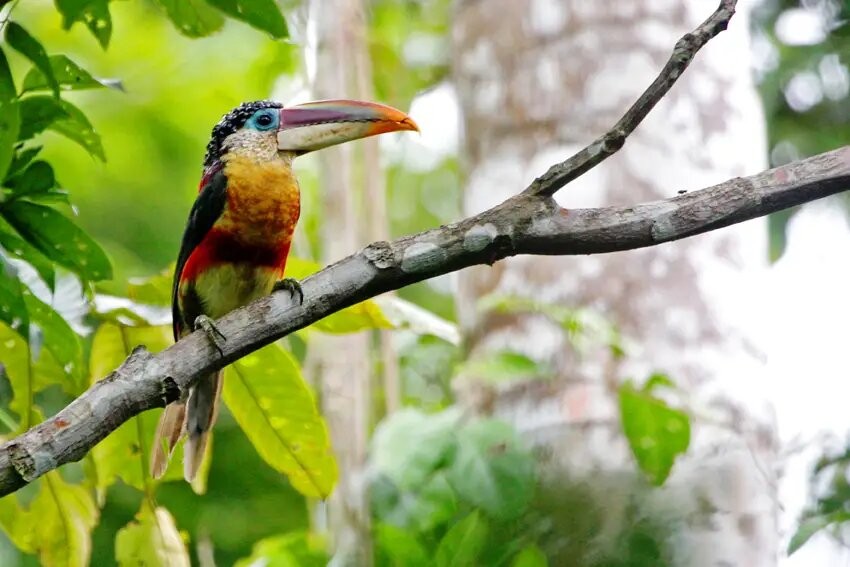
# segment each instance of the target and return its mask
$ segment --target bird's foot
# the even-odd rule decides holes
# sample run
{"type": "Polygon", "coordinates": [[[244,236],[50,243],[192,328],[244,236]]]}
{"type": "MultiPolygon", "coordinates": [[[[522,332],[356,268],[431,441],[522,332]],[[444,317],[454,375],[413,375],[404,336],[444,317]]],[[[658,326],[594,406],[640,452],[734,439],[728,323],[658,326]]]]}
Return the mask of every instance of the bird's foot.
{"type": "Polygon", "coordinates": [[[205,315],[199,315],[194,322],[194,330],[203,330],[212,344],[218,351],[220,356],[224,356],[223,349],[223,343],[227,340],[225,335],[218,329],[213,320],[205,315]]]}
{"type": "Polygon", "coordinates": [[[276,282],[273,287],[273,292],[284,290],[288,291],[292,299],[295,300],[297,295],[297,300],[299,305],[303,304],[303,292],[300,284],[295,278],[285,278],[276,282]]]}

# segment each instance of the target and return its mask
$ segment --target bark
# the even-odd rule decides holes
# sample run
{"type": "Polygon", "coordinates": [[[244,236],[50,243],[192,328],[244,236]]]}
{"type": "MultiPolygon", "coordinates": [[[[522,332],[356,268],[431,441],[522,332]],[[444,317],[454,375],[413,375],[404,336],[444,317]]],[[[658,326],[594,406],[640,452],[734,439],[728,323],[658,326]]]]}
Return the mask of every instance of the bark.
{"type": "MultiPolygon", "coordinates": [[[[505,349],[521,352],[554,368],[558,380],[493,387],[475,376],[463,376],[458,387],[462,404],[512,421],[538,449],[546,486],[543,501],[581,503],[581,507],[547,507],[552,523],[545,541],[553,565],[596,565],[600,556],[633,564],[637,551],[621,544],[640,532],[649,537],[662,565],[775,565],[778,547],[775,463],[776,442],[771,413],[759,396],[762,368],[756,337],[741,326],[741,314],[757,296],[756,282],[764,257],[764,226],[754,224],[632,254],[590,258],[523,258],[506,261],[494,269],[476,268],[460,274],[458,306],[472,359],[505,349]],[[619,424],[618,387],[624,378],[646,378],[654,369],[666,372],[683,387],[697,416],[691,448],[662,489],[652,489],[642,483],[619,424]],[[567,332],[541,314],[481,311],[479,299],[493,295],[530,297],[539,302],[589,308],[603,315],[637,346],[620,359],[602,342],[579,353],[567,332]]],[[[601,123],[613,123],[628,104],[634,84],[648,82],[666,55],[662,47],[698,21],[705,2],[631,0],[620,2],[490,0],[459,2],[455,22],[456,81],[463,111],[469,172],[464,212],[473,215],[506,197],[493,187],[520,185],[540,162],[596,135],[601,123]]],[[[557,196],[563,205],[585,202],[625,204],[664,197],[672,182],[702,184],[762,168],[766,153],[762,119],[750,81],[746,17],[743,13],[724,36],[724,44],[695,63],[683,84],[661,97],[689,61],[676,52],[652,88],[602,137],[531,184],[529,194],[550,195],[619,149],[650,105],[659,104],[652,116],[616,157],[557,196]]],[[[676,50],[687,53],[690,45],[706,41],[726,24],[721,19],[681,38],[676,50]]],[[[730,188],[730,197],[747,199],[748,191],[730,188]]],[[[664,221],[649,230],[655,234],[667,232],[664,221]]],[[[690,222],[678,214],[674,225],[690,222]]]]}

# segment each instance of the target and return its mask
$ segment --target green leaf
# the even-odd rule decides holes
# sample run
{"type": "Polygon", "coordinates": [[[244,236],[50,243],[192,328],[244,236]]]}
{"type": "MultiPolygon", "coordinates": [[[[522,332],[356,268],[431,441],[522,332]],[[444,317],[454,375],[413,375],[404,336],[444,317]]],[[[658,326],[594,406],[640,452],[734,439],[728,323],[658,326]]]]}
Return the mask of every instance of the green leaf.
{"type": "Polygon", "coordinates": [[[59,84],[53,72],[49,59],[45,50],[41,43],[32,36],[21,26],[15,22],[11,21],[6,21],[6,27],[5,38],[8,44],[27,58],[43,73],[51,90],[57,99],[59,96],[59,84]]]}
{"type": "Polygon", "coordinates": [[[72,104],[64,100],[60,101],[62,109],[65,113],[66,117],[53,121],[48,128],[74,141],[87,150],[89,154],[103,161],[106,161],[105,154],[100,137],[94,129],[83,112],[72,104]]]}
{"type": "Polygon", "coordinates": [[[68,31],[74,23],[79,21],[84,22],[103,48],[107,47],[111,37],[112,25],[108,4],[108,0],[55,0],[56,6],[63,17],[63,28],[68,31]]]}
{"type": "Polygon", "coordinates": [[[376,530],[377,541],[379,550],[388,556],[391,565],[398,567],[428,567],[431,563],[428,552],[423,545],[419,542],[414,534],[408,531],[389,524],[382,523],[377,525],[376,530]]]}
{"type": "Polygon", "coordinates": [[[54,361],[73,379],[74,384],[65,384],[65,390],[72,394],[78,394],[88,386],[83,383],[84,369],[81,340],[61,315],[26,289],[22,294],[29,314],[31,325],[35,325],[42,331],[44,347],[52,354],[54,361]]]}
{"type": "Polygon", "coordinates": [[[86,567],[89,563],[91,552],[91,533],[98,519],[98,510],[90,494],[82,486],[66,483],[56,471],[44,475],[38,482],[39,490],[27,509],[21,505],[16,494],[0,500],[0,525],[17,547],[27,553],[37,553],[43,567],[86,567]]]}
{"type": "MultiPolygon", "coordinates": [[[[49,57],[50,68],[60,88],[67,91],[74,90],[95,89],[115,86],[116,81],[102,81],[95,78],[65,55],[55,55],[49,57]]],[[[39,68],[35,67],[28,72],[24,79],[22,91],[27,92],[44,90],[52,87],[47,77],[39,68]]]]}
{"type": "Polygon", "coordinates": [[[328,565],[328,557],[325,551],[327,544],[322,537],[306,532],[299,531],[280,536],[270,537],[259,541],[253,547],[251,556],[239,560],[235,563],[235,567],[255,567],[261,565],[265,567],[324,567],[328,565]]]}
{"type": "Polygon", "coordinates": [[[29,316],[23,296],[24,289],[17,276],[17,272],[14,267],[5,260],[0,257],[0,320],[21,335],[25,340],[29,340],[29,316]]]}
{"type": "Polygon", "coordinates": [[[488,533],[488,526],[477,510],[454,525],[441,540],[436,551],[436,567],[473,567],[479,564],[478,557],[484,549],[488,533]]]}
{"type": "Polygon", "coordinates": [[[401,489],[387,477],[382,475],[374,479],[370,487],[370,498],[375,515],[387,523],[419,533],[427,533],[446,523],[456,516],[458,509],[458,501],[455,493],[448,481],[445,473],[441,471],[432,474],[426,478],[420,486],[408,489],[401,489]]]}
{"type": "Polygon", "coordinates": [[[12,392],[12,397],[7,406],[20,417],[22,422],[21,429],[27,429],[36,422],[33,415],[32,398],[36,389],[29,359],[30,352],[26,340],[6,324],[0,324],[0,359],[3,363],[3,372],[9,381],[12,392]]]}
{"type": "Polygon", "coordinates": [[[288,38],[288,31],[286,22],[274,0],[207,0],[210,4],[234,19],[240,20],[259,30],[268,32],[274,39],[288,38]]]}
{"type": "Polygon", "coordinates": [[[154,511],[144,500],[142,506],[132,522],[118,531],[115,540],[115,557],[119,566],[170,567],[190,567],[189,553],[178,531],[174,519],[164,507],[157,507],[154,511]]]}
{"type": "Polygon", "coordinates": [[[458,433],[458,450],[449,472],[449,480],[460,497],[480,508],[492,516],[500,519],[509,520],[517,517],[523,513],[530,503],[534,493],[535,477],[533,457],[524,447],[513,429],[506,423],[488,419],[471,422],[458,433]]]}
{"type": "Polygon", "coordinates": [[[42,132],[49,127],[55,122],[68,117],[67,113],[64,109],[60,102],[53,98],[45,95],[29,96],[21,100],[20,105],[21,128],[18,137],[18,141],[25,141],[42,132]]]}
{"type": "Polygon", "coordinates": [[[20,134],[21,123],[20,106],[17,101],[0,101],[0,180],[4,179],[8,171],[14,155],[14,147],[20,134]]]}
{"type": "Polygon", "coordinates": [[[329,495],[337,480],[337,466],[331,449],[327,426],[318,411],[314,397],[292,355],[277,345],[271,345],[249,355],[226,368],[223,389],[223,398],[234,417],[262,458],[276,470],[287,475],[293,487],[306,496],[324,498],[329,495]]]}
{"type": "Polygon", "coordinates": [[[828,514],[815,516],[804,519],[795,533],[790,540],[787,553],[791,555],[801,548],[810,538],[818,532],[834,524],[843,523],[850,521],[850,512],[841,510],[828,514]]]}
{"type": "Polygon", "coordinates": [[[540,548],[533,544],[526,547],[518,553],[511,565],[511,567],[548,567],[549,565],[547,558],[540,548]]]}
{"type": "Polygon", "coordinates": [[[106,255],[97,243],[86,233],[65,216],[50,207],[24,201],[14,201],[0,210],[8,223],[26,240],[32,244],[49,258],[76,273],[83,279],[89,281],[98,281],[111,278],[112,268],[106,255]]]}
{"type": "Polygon", "coordinates": [[[619,388],[619,403],[624,432],[639,466],[653,484],[660,486],[668,477],[677,456],[687,450],[690,440],[690,422],[687,414],[682,411],[671,408],[662,400],[643,390],[637,390],[631,382],[626,382],[619,388]]]}
{"type": "Polygon", "coordinates": [[[0,48],[0,104],[11,102],[17,98],[17,93],[10,67],[4,51],[0,48]]]}
{"type": "Polygon", "coordinates": [[[224,17],[203,0],[156,0],[165,9],[169,18],[181,33],[189,37],[202,37],[210,35],[220,30],[224,24],[224,17]]]}
{"type": "Polygon", "coordinates": [[[453,457],[457,442],[456,433],[460,416],[459,411],[451,410],[429,415],[417,409],[405,408],[393,414],[378,425],[373,437],[370,450],[372,465],[376,470],[386,475],[396,484],[403,489],[419,489],[435,471],[446,466],[453,457]]]}
{"type": "Polygon", "coordinates": [[[493,382],[502,382],[548,378],[552,376],[551,370],[522,353],[506,350],[488,353],[481,358],[469,360],[462,364],[458,370],[459,374],[493,382]]]}
{"type": "Polygon", "coordinates": [[[174,266],[172,265],[163,271],[148,277],[131,279],[128,284],[127,291],[127,296],[135,302],[151,305],[170,307],[172,299],[171,297],[174,266]]]}
{"type": "Polygon", "coordinates": [[[39,154],[43,146],[33,146],[35,147],[21,148],[14,156],[7,172],[7,177],[11,177],[19,173],[30,164],[35,157],[39,154]]]}
{"type": "Polygon", "coordinates": [[[52,262],[48,259],[36,248],[17,236],[1,228],[0,229],[0,245],[7,254],[11,256],[27,262],[36,270],[52,292],[55,287],[55,271],[52,262]]]}
{"type": "Polygon", "coordinates": [[[52,167],[46,161],[40,160],[33,162],[24,170],[18,173],[6,181],[5,186],[13,190],[12,195],[17,197],[22,196],[28,196],[37,193],[43,193],[53,189],[56,185],[55,175],[52,167]]]}

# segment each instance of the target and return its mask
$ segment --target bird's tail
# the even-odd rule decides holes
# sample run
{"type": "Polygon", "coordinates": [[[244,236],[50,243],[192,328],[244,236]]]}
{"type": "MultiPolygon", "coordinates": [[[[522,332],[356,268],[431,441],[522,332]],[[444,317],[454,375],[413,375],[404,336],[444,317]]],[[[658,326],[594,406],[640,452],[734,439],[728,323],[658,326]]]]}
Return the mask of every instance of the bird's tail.
{"type": "Polygon", "coordinates": [[[217,417],[224,372],[220,371],[201,379],[192,390],[187,401],[186,422],[187,438],[184,449],[184,478],[190,482],[194,479],[203,459],[207,444],[209,434],[217,417]]]}
{"type": "Polygon", "coordinates": [[[207,377],[203,378],[191,389],[188,400],[175,402],[168,406],[160,419],[155,437],[155,441],[151,463],[151,473],[154,478],[160,478],[165,472],[170,458],[176,445],[183,433],[188,433],[184,449],[184,478],[191,482],[196,475],[204,456],[209,433],[217,417],[222,383],[222,371],[207,377]]]}

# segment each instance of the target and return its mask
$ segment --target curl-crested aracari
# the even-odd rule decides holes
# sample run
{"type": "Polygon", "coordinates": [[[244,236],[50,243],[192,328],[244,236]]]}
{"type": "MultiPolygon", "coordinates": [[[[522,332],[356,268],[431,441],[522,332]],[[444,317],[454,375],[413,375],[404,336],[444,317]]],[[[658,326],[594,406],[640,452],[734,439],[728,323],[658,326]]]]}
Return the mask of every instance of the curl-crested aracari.
{"type": "MultiPolygon", "coordinates": [[[[214,128],[207,148],[199,194],[191,210],[180,248],[172,288],[173,333],[176,340],[198,328],[203,328],[216,344],[223,339],[211,321],[276,289],[286,289],[301,302],[303,298],[299,284],[293,279],[282,279],[294,229],[300,214],[300,190],[292,169],[292,160],[302,154],[344,142],[392,131],[419,129],[405,113],[387,106],[359,101],[333,100],[308,103],[286,108],[278,102],[262,101],[244,103],[226,115],[214,128]]],[[[151,466],[153,476],[162,476],[175,446],[184,432],[187,437],[184,453],[184,477],[191,481],[195,476],[205,452],[208,434],[216,418],[223,373],[217,372],[198,381],[187,396],[168,406],[159,422],[151,466]]]]}

